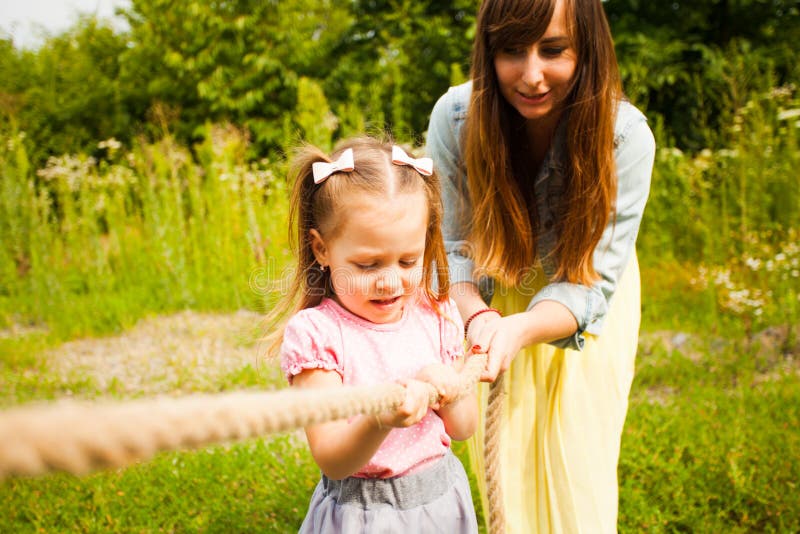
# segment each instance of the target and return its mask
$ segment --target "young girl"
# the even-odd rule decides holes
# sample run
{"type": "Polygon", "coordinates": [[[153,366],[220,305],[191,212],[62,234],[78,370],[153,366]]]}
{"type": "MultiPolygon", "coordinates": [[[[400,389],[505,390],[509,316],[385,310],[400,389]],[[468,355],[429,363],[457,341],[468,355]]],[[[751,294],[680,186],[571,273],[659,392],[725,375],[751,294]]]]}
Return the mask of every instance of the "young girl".
{"type": "Polygon", "coordinates": [[[363,137],[341,145],[330,158],[315,148],[305,148],[295,160],[290,228],[296,221],[296,250],[299,266],[283,308],[298,300],[296,313],[289,319],[282,333],[281,366],[293,388],[325,388],[398,382],[406,388],[405,402],[396,411],[315,425],[305,429],[311,451],[322,472],[300,533],[396,532],[478,532],[467,476],[459,460],[449,451],[450,439],[465,440],[476,430],[477,404],[474,394],[449,402],[456,392],[458,370],[463,363],[463,324],[454,303],[449,300],[445,253],[440,228],[442,210],[438,179],[432,172],[430,159],[413,160],[402,149],[363,137]],[[424,381],[433,384],[441,394],[439,405],[429,409],[424,381]]]}
{"type": "MultiPolygon", "coordinates": [[[[479,10],[473,48],[471,81],[447,91],[433,109],[427,137],[428,152],[438,162],[444,190],[444,230],[452,284],[450,291],[466,321],[469,344],[486,353],[489,361],[483,379],[494,383],[507,400],[500,414],[498,469],[507,532],[617,532],[617,461],[634,366],[640,317],[640,285],[635,243],[648,195],[655,152],[654,139],[643,114],[624,98],[611,36],[601,0],[484,0],[479,10]]],[[[480,430],[470,451],[475,473],[483,474],[480,430]]]]}

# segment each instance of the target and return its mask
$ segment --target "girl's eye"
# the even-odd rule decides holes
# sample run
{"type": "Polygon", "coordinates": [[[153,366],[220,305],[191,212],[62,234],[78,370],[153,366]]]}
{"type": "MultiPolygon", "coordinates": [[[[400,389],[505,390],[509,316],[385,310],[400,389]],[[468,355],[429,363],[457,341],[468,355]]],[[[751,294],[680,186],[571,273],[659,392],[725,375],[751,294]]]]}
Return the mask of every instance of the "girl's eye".
{"type": "Polygon", "coordinates": [[[401,260],[399,263],[404,267],[413,267],[417,265],[418,259],[419,258],[414,258],[416,259],[405,260],[401,260]]]}
{"type": "Polygon", "coordinates": [[[373,263],[367,264],[355,263],[356,267],[361,270],[366,271],[372,270],[376,268],[377,265],[373,263]]]}

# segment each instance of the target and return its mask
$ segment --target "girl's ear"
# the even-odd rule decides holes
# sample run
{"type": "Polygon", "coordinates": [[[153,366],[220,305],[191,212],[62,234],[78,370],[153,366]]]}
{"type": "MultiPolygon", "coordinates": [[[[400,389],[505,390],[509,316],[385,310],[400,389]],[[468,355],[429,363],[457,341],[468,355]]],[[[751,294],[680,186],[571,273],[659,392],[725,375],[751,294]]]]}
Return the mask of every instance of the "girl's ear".
{"type": "Polygon", "coordinates": [[[315,229],[313,228],[309,230],[309,235],[311,242],[311,248],[316,260],[319,265],[324,267],[328,265],[328,252],[324,241],[320,233],[315,229]]]}

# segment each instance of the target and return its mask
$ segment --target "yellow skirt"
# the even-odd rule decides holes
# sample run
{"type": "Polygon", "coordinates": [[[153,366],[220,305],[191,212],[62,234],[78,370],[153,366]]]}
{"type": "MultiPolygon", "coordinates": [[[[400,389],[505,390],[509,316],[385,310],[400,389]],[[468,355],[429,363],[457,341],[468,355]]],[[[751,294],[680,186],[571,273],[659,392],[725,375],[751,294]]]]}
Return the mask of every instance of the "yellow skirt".
{"type": "MultiPolygon", "coordinates": [[[[566,350],[543,344],[527,347],[515,357],[505,377],[504,404],[500,427],[500,476],[507,533],[614,533],[617,528],[618,492],[617,469],[621,437],[633,375],[641,313],[639,268],[635,255],[628,265],[617,287],[600,336],[587,335],[583,351],[566,350]]],[[[472,468],[476,475],[487,522],[488,516],[484,470],[484,426],[482,420],[478,430],[468,444],[472,468]]],[[[491,304],[506,315],[525,310],[530,301],[530,293],[523,295],[511,290],[499,288],[491,304]]],[[[484,413],[488,394],[488,384],[480,384],[479,397],[484,413]]],[[[546,283],[544,274],[537,278],[546,283]]]]}

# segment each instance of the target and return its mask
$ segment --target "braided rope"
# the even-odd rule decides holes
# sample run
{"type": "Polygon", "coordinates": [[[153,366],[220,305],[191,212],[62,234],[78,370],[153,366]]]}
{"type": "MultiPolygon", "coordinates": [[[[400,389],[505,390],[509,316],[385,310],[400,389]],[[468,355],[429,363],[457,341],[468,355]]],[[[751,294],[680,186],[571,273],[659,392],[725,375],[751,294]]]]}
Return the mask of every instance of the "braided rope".
{"type": "Polygon", "coordinates": [[[486,416],[484,443],[484,457],[489,519],[489,534],[505,534],[505,516],[501,483],[499,450],[500,446],[500,427],[502,419],[505,374],[501,373],[490,386],[486,416]]]}
{"type": "MultiPolygon", "coordinates": [[[[52,471],[64,471],[75,474],[84,474],[96,469],[123,466],[149,458],[159,451],[198,447],[225,441],[243,439],[359,415],[374,415],[395,409],[404,401],[405,389],[399,383],[370,386],[299,390],[292,389],[266,393],[238,392],[216,395],[197,395],[180,398],[161,398],[103,405],[64,401],[49,405],[15,408],[0,415],[0,479],[17,475],[37,475],[52,471]]],[[[461,380],[456,399],[468,394],[475,385],[485,365],[486,356],[469,357],[460,374],[461,380]]],[[[438,392],[430,385],[429,404],[438,402],[438,392]]]]}

